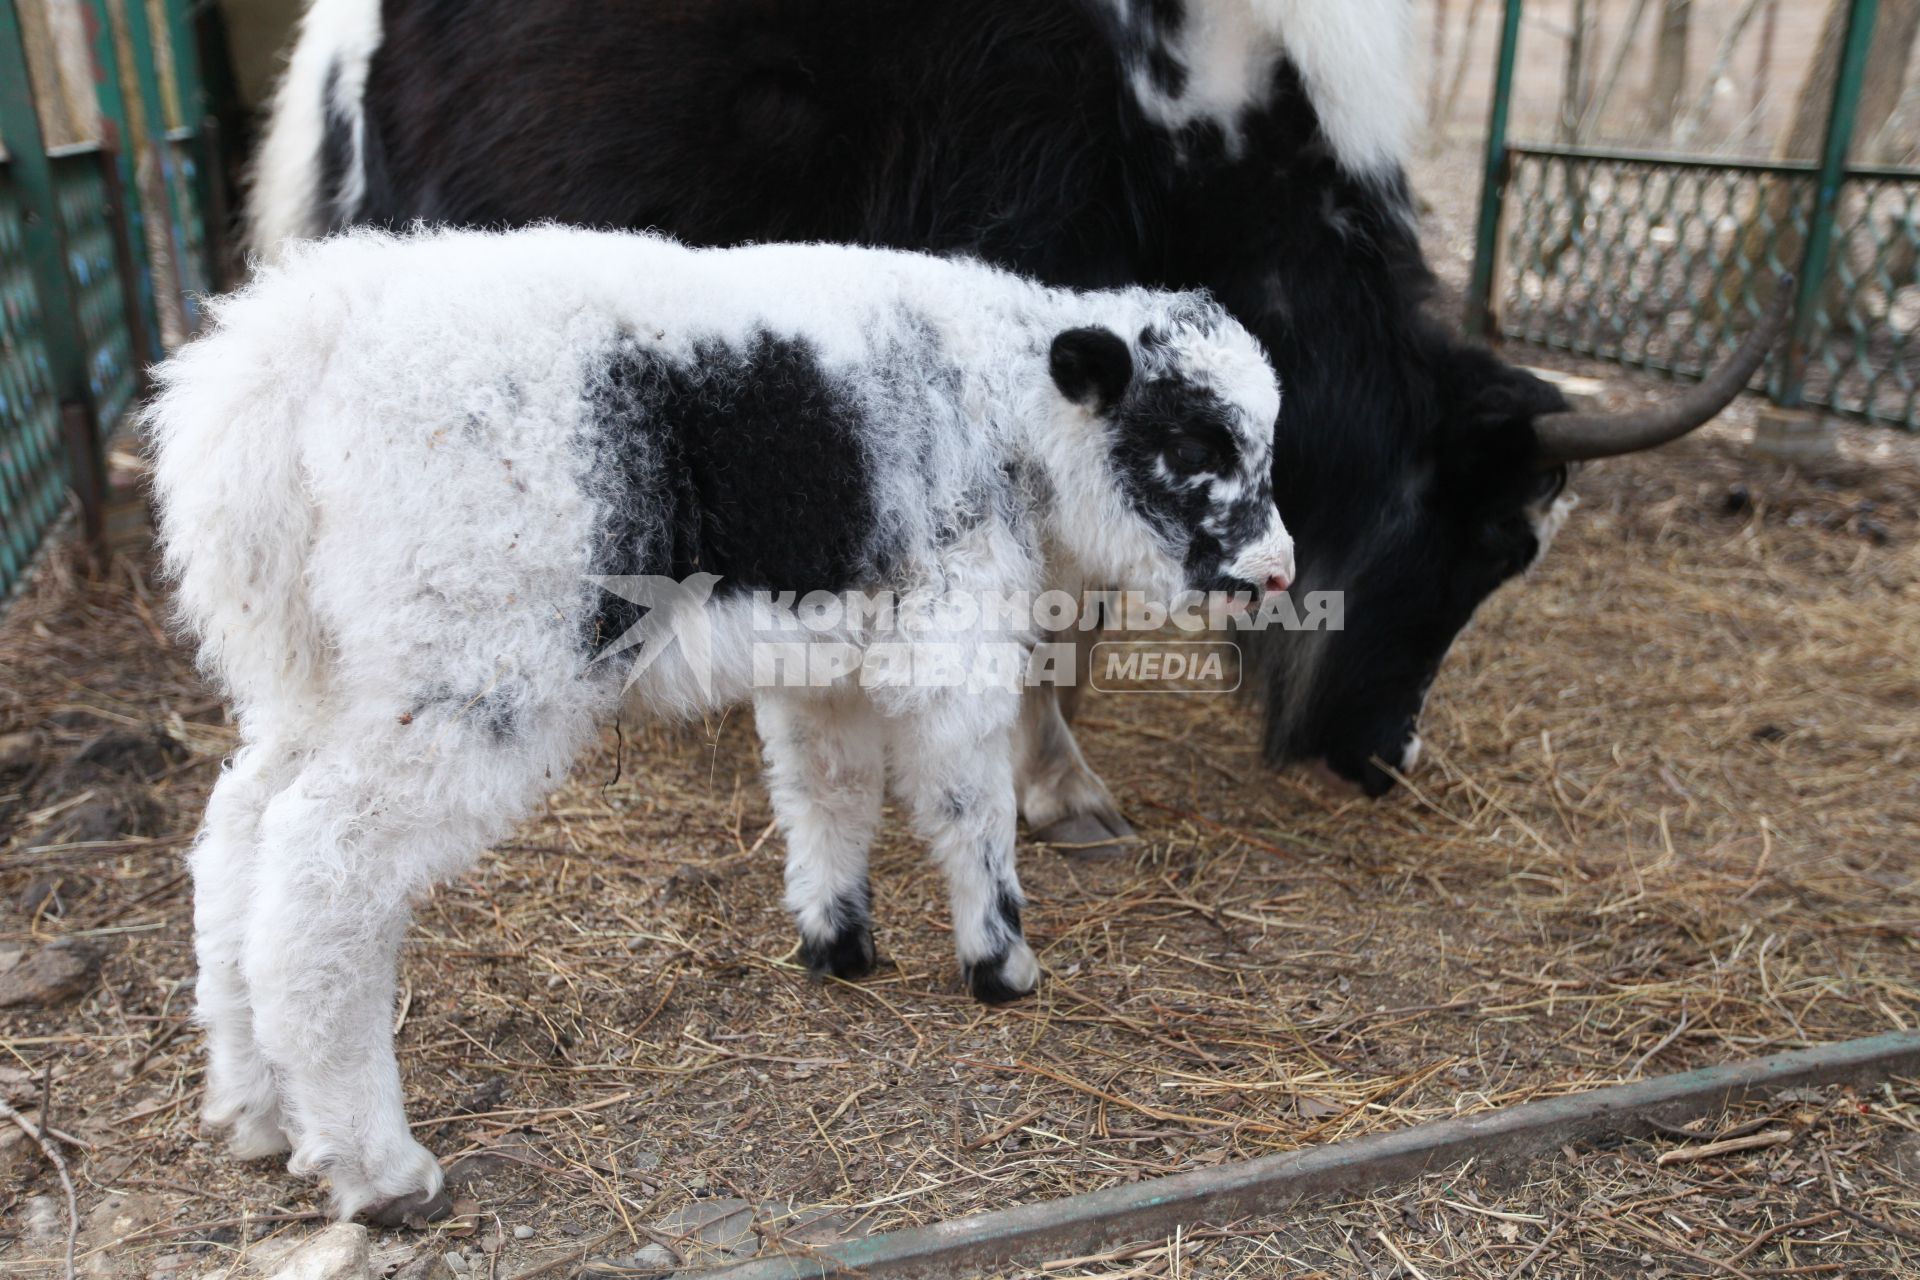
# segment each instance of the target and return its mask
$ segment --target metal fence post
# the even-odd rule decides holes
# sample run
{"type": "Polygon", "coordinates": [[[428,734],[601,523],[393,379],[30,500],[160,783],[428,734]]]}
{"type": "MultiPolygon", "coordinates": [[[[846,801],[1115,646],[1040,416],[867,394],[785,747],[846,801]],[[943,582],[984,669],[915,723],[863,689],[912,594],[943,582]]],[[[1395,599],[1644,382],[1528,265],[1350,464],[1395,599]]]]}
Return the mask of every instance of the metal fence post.
{"type": "Polygon", "coordinates": [[[124,0],[123,10],[133,54],[135,79],[145,119],[146,137],[141,141],[150,149],[165,192],[164,205],[154,213],[164,213],[168,221],[168,241],[174,260],[174,275],[188,332],[197,326],[197,305],[186,293],[192,267],[188,254],[183,214],[178,205],[175,164],[168,138],[167,116],[161,90],[154,43],[145,0],[124,0]]]}
{"type": "Polygon", "coordinates": [[[134,162],[135,139],[131,131],[111,19],[105,0],[87,0],[86,12],[96,99],[101,118],[103,169],[115,218],[115,255],[127,297],[125,312],[143,387],[146,363],[163,358],[152,276],[148,261],[143,210],[139,197],[134,162]]]}
{"type": "Polygon", "coordinates": [[[1468,292],[1467,331],[1472,336],[1487,339],[1493,338],[1494,296],[1499,231],[1503,213],[1509,169],[1507,136],[1524,0],[1505,0],[1505,12],[1486,142],[1485,165],[1471,281],[1468,292]]]}
{"type": "Polygon", "coordinates": [[[1809,219],[1808,235],[1800,271],[1791,339],[1780,384],[1779,402],[1788,408],[1803,405],[1810,347],[1832,260],[1835,216],[1847,165],[1878,7],[1878,0],[1853,0],[1849,14],[1809,219]]]}
{"type": "Polygon", "coordinates": [[[220,176],[223,162],[218,124],[213,116],[201,62],[199,11],[204,0],[164,0],[182,124],[194,134],[190,145],[196,153],[195,181],[187,193],[196,204],[205,239],[203,270],[208,291],[219,291],[225,283],[226,203],[220,176]]]}
{"type": "Polygon", "coordinates": [[[66,265],[64,245],[52,172],[35,108],[23,34],[13,0],[0,1],[0,141],[6,142],[12,181],[25,214],[24,247],[39,297],[44,340],[53,386],[61,404],[71,483],[81,498],[88,537],[97,538],[103,526],[104,457],[92,430],[84,429],[92,414],[82,332],[66,265]]]}

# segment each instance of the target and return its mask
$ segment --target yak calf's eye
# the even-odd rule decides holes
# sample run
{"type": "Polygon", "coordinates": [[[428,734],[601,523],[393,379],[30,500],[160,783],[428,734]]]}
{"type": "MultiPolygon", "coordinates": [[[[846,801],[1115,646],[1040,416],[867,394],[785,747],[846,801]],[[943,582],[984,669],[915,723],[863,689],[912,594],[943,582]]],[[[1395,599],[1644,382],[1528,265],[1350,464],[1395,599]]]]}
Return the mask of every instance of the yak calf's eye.
{"type": "Polygon", "coordinates": [[[1168,445],[1168,454],[1185,468],[1197,470],[1217,467],[1220,460],[1217,450],[1209,444],[1189,436],[1175,436],[1168,445]]]}

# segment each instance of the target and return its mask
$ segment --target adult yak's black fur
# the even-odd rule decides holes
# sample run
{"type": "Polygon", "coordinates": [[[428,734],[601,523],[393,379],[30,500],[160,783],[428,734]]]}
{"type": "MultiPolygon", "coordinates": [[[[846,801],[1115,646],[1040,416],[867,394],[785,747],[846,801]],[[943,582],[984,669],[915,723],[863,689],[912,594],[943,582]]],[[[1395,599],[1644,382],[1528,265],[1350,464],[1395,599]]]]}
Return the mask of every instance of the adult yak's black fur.
{"type": "Polygon", "coordinates": [[[1535,558],[1540,508],[1564,483],[1564,469],[1537,465],[1532,419],[1565,406],[1554,389],[1449,336],[1421,314],[1432,282],[1414,233],[1403,175],[1355,177],[1338,164],[1293,64],[1278,60],[1266,104],[1244,116],[1237,148],[1214,122],[1169,129],[1144,113],[1122,61],[1130,57],[1161,90],[1177,93],[1193,73],[1144,34],[1178,30],[1183,0],[1140,2],[1133,31],[1101,0],[385,0],[382,37],[367,74],[358,179],[348,116],[331,111],[321,200],[334,222],[511,225],[549,219],[596,226],[661,228],[695,244],[818,238],[971,253],[1058,284],[1205,286],[1265,341],[1286,395],[1276,454],[1275,493],[1301,552],[1299,589],[1346,591],[1343,633],[1265,637],[1255,657],[1269,693],[1266,747],[1271,760],[1320,759],[1376,794],[1392,784],[1376,761],[1402,762],[1426,688],[1452,640],[1484,597],[1535,558]]]}

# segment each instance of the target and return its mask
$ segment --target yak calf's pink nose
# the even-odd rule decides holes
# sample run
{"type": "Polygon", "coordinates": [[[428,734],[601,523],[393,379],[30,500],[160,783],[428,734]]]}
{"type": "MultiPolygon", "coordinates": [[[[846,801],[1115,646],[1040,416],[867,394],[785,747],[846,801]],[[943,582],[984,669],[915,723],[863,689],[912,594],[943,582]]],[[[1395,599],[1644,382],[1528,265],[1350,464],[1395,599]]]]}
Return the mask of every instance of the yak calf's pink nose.
{"type": "Polygon", "coordinates": [[[1291,584],[1289,578],[1284,575],[1276,574],[1268,576],[1265,586],[1266,594],[1277,594],[1285,592],[1291,584]]]}

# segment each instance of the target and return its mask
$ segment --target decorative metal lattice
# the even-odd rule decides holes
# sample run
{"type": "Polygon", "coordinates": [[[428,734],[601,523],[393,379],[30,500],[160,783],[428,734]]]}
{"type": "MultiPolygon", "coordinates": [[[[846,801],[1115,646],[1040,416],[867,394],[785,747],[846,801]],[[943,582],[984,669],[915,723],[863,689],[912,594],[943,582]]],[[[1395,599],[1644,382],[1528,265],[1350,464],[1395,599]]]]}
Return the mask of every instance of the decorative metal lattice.
{"type": "Polygon", "coordinates": [[[68,460],[61,438],[60,411],[41,331],[42,320],[38,293],[25,255],[23,213],[13,191],[5,164],[0,164],[0,600],[15,587],[43,536],[64,507],[69,476],[68,460]]]}
{"type": "Polygon", "coordinates": [[[171,170],[183,243],[183,260],[180,266],[180,287],[185,299],[189,328],[198,328],[200,299],[210,293],[211,267],[205,212],[201,205],[202,178],[198,153],[200,137],[190,129],[172,130],[167,136],[172,162],[171,170]]]}
{"type": "MultiPolygon", "coordinates": [[[[1756,164],[1516,145],[1510,149],[1499,317],[1505,337],[1683,377],[1700,377],[1750,329],[1784,273],[1798,270],[1806,252],[1815,181],[1813,166],[1756,164]]],[[[1813,307],[1800,395],[1806,403],[1915,430],[1920,423],[1920,225],[1916,225],[1920,172],[1855,170],[1848,175],[1836,204],[1830,265],[1813,307]]],[[[1769,368],[1755,382],[1778,390],[1779,370],[1769,368]]]]}
{"type": "Polygon", "coordinates": [[[1806,378],[1806,400],[1851,415],[1920,430],[1920,221],[1920,172],[1853,170],[1842,186],[1836,209],[1832,264],[1814,312],[1814,340],[1809,344],[1806,378]]]}
{"type": "Polygon", "coordinates": [[[127,322],[124,287],[116,265],[113,212],[97,148],[74,148],[54,159],[52,169],[67,272],[72,285],[74,306],[82,340],[90,409],[102,440],[111,434],[132,402],[136,387],[135,353],[127,322]]]}

